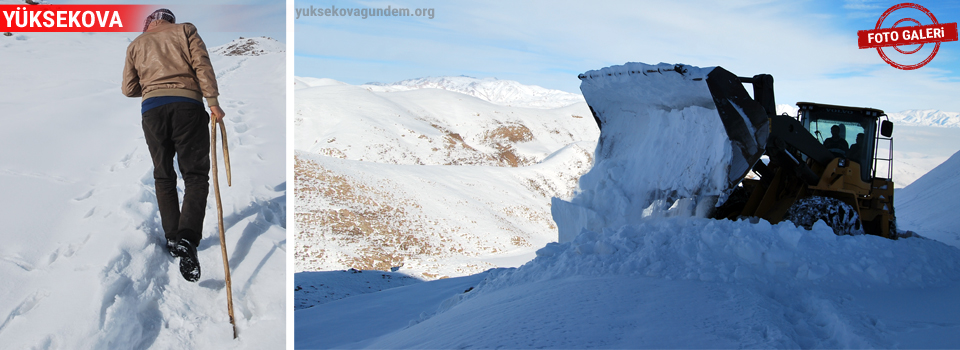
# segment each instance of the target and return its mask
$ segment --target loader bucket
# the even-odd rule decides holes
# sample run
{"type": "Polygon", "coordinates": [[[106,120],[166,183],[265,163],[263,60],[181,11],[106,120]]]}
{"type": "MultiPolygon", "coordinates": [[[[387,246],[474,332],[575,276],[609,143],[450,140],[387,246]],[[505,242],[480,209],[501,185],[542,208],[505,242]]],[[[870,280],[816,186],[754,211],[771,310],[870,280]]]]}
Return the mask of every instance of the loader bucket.
{"type": "MultiPolygon", "coordinates": [[[[747,93],[738,77],[721,67],[700,68],[682,65],[629,63],[580,74],[582,92],[594,116],[600,123],[602,140],[603,123],[613,123],[610,119],[624,117],[624,114],[633,114],[633,118],[653,118],[657,117],[637,108],[645,105],[667,110],[681,110],[694,106],[702,107],[713,111],[712,115],[719,118],[733,148],[728,170],[727,188],[734,188],[763,154],[769,131],[768,115],[776,111],[767,111],[747,93]]],[[[656,130],[650,130],[652,135],[656,135],[656,130]]],[[[699,137],[690,133],[689,137],[699,137]]]]}
{"type": "Polygon", "coordinates": [[[747,93],[737,76],[719,67],[700,68],[686,65],[628,63],[581,73],[581,91],[601,130],[592,169],[581,177],[579,192],[570,202],[554,199],[551,211],[560,231],[560,242],[570,240],[584,229],[596,231],[602,228],[634,223],[647,216],[695,215],[707,217],[715,206],[721,204],[763,154],[769,132],[767,111],[747,93]]]}

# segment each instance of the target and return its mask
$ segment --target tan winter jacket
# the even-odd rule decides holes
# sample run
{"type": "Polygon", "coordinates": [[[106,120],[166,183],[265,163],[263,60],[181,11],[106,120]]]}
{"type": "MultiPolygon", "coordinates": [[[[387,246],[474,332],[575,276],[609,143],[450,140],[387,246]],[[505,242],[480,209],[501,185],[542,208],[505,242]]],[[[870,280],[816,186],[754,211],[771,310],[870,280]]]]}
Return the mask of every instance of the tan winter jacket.
{"type": "Polygon", "coordinates": [[[137,37],[128,47],[123,75],[122,93],[129,97],[142,97],[143,101],[148,98],[160,96],[178,96],[192,98],[200,101],[205,97],[209,106],[219,106],[217,99],[219,95],[215,73],[210,61],[208,52],[194,25],[187,23],[177,24],[161,21],[160,24],[137,37]]]}

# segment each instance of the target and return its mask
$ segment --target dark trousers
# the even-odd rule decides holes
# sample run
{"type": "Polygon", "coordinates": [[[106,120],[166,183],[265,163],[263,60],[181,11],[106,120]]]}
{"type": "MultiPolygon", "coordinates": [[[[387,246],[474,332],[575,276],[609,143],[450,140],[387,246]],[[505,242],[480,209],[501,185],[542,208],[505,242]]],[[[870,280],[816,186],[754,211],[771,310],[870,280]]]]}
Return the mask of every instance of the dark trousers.
{"type": "Polygon", "coordinates": [[[142,114],[142,125],[147,145],[153,161],[156,195],[163,228],[167,239],[185,238],[197,247],[202,237],[202,228],[209,188],[210,155],[209,124],[210,118],[202,105],[186,102],[175,102],[150,109],[142,114]],[[182,208],[180,208],[177,189],[177,175],[173,166],[174,155],[177,155],[177,162],[185,184],[182,208]]]}

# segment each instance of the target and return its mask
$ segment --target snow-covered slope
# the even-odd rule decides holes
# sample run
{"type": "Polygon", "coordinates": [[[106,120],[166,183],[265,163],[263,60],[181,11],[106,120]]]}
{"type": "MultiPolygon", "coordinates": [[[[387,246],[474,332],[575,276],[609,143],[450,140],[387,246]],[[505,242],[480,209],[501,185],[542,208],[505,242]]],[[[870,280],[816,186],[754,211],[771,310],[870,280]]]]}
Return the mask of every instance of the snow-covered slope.
{"type": "Polygon", "coordinates": [[[556,109],[534,109],[499,105],[457,92],[431,88],[389,92],[322,79],[298,78],[295,114],[296,138],[297,210],[296,260],[298,270],[386,269],[403,265],[402,271],[430,279],[474,273],[496,266],[516,266],[530,259],[536,248],[556,239],[556,232],[549,214],[550,197],[571,197],[577,178],[590,166],[597,128],[584,102],[556,109]]]}
{"type": "Polygon", "coordinates": [[[893,178],[897,189],[907,186],[948,159],[955,153],[960,151],[960,128],[953,128],[922,126],[895,125],[893,134],[894,140],[894,161],[893,178]]]}
{"type": "Polygon", "coordinates": [[[0,187],[4,238],[0,250],[0,347],[15,349],[176,349],[199,348],[246,349],[278,348],[284,345],[285,313],[284,275],[285,265],[284,55],[211,57],[219,80],[232,158],[233,187],[227,187],[221,170],[221,188],[235,311],[240,340],[233,340],[227,315],[224,276],[216,224],[214,199],[210,196],[199,254],[203,275],[198,283],[187,283],[180,275],[175,261],[165,251],[153,187],[152,166],[140,123],[140,100],[123,97],[119,90],[125,50],[135,33],[18,33],[12,37],[0,36],[0,101],[3,124],[0,135],[0,187]]]}
{"type": "Polygon", "coordinates": [[[302,272],[296,274],[296,283],[294,289],[295,300],[294,305],[295,310],[307,308],[345,298],[423,282],[422,280],[401,273],[381,271],[349,269],[341,271],[324,271],[302,272]]]}
{"type": "Polygon", "coordinates": [[[296,151],[297,209],[295,214],[298,225],[295,250],[298,270],[335,270],[349,268],[386,270],[402,266],[401,271],[429,279],[470,274],[500,266],[516,266],[530,259],[534,250],[556,239],[556,229],[549,215],[550,196],[570,197],[580,170],[589,167],[588,144],[572,144],[541,164],[519,168],[467,166],[401,165],[345,160],[296,151]]]}
{"type": "Polygon", "coordinates": [[[829,228],[818,223],[811,232],[787,223],[776,225],[683,218],[660,218],[600,233],[588,231],[568,243],[549,245],[538,251],[536,259],[517,269],[497,270],[474,276],[477,280],[433,281],[328,303],[296,312],[297,348],[541,348],[925,348],[953,347],[960,339],[955,294],[960,291],[960,251],[935,241],[917,238],[894,241],[872,236],[835,236],[829,228]],[[370,332],[349,332],[370,322],[385,325],[370,332]]]}
{"type": "Polygon", "coordinates": [[[459,77],[430,77],[405,80],[389,84],[371,83],[362,85],[372,91],[390,92],[395,91],[405,91],[419,89],[439,89],[451,91],[475,97],[498,105],[507,106],[548,109],[568,106],[583,101],[581,94],[543,88],[539,86],[522,84],[516,81],[488,78],[480,79],[471,77],[461,76],[459,77]]]}
{"type": "Polygon", "coordinates": [[[241,37],[229,43],[209,49],[209,53],[224,56],[256,56],[281,53],[285,52],[285,44],[266,36],[252,38],[247,38],[241,37]]]}
{"type": "Polygon", "coordinates": [[[306,152],[347,159],[397,164],[470,165],[517,166],[535,164],[569,143],[588,138],[597,131],[585,103],[554,109],[534,109],[502,106],[456,92],[434,89],[419,89],[397,92],[379,92],[326,80],[298,80],[305,85],[314,84],[318,86],[296,90],[295,125],[296,129],[295,148],[306,152]]]}
{"type": "Polygon", "coordinates": [[[316,87],[330,85],[348,85],[342,82],[327,78],[298,77],[295,77],[294,80],[295,89],[299,89],[312,87],[316,87]]]}
{"type": "Polygon", "coordinates": [[[960,219],[956,216],[960,199],[960,151],[947,160],[905,188],[898,190],[895,194],[895,205],[897,212],[898,224],[901,228],[915,231],[926,237],[938,240],[950,245],[960,248],[960,219]]]}

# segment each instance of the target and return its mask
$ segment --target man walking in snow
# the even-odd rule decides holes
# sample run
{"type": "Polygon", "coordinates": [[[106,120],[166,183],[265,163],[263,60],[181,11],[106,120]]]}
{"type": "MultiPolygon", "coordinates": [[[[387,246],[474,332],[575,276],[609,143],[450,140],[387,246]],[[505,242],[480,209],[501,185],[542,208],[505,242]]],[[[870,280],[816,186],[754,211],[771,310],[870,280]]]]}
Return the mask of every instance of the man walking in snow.
{"type": "Polygon", "coordinates": [[[202,229],[209,189],[210,151],[208,123],[212,115],[218,122],[225,115],[217,100],[219,95],[215,74],[204,43],[198,34],[195,26],[189,23],[176,24],[175,15],[168,9],[159,9],[146,18],[143,33],[128,45],[123,75],[122,92],[129,97],[142,97],[141,110],[144,135],[153,161],[156,195],[168,251],[172,256],[180,258],[180,272],[187,281],[194,282],[200,278],[200,266],[197,256],[197,247],[202,237],[202,229]],[[175,154],[185,186],[181,210],[177,190],[177,176],[172,163],[175,154]],[[210,111],[209,116],[204,108],[203,99],[207,101],[210,111]]]}

